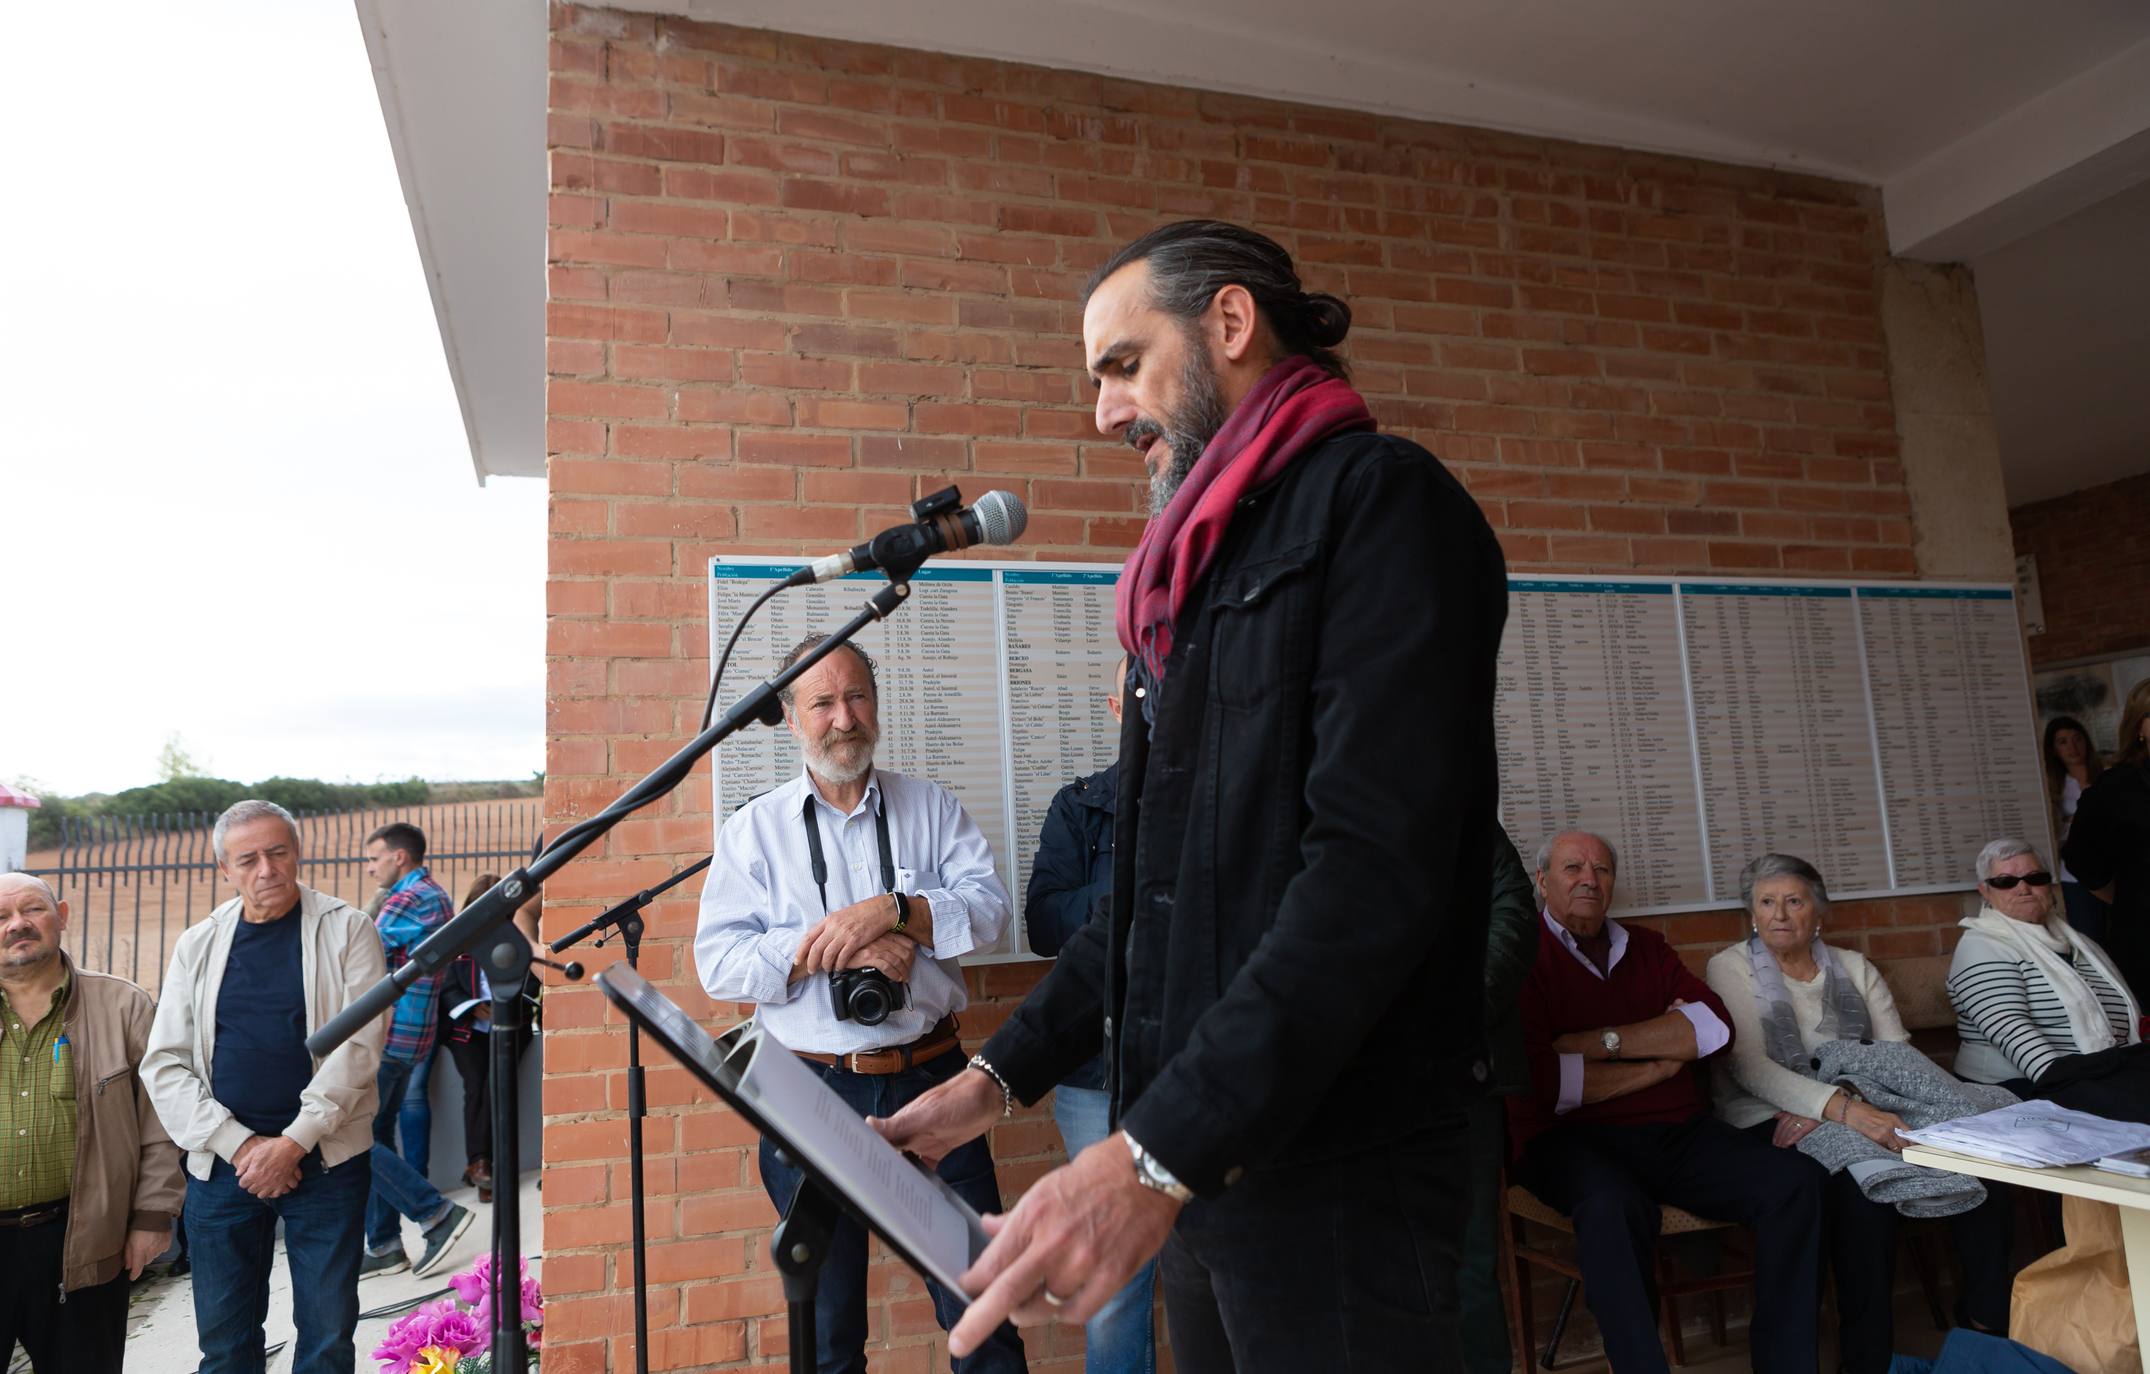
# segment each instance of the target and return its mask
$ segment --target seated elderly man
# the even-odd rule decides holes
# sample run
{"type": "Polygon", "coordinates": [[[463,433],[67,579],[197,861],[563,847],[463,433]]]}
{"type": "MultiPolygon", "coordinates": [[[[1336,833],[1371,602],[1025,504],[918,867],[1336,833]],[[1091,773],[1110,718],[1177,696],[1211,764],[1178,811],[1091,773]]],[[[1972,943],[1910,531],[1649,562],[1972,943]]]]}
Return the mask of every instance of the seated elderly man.
{"type": "Polygon", "coordinates": [[[1570,832],[1555,836],[1539,849],[1535,874],[1543,903],[1538,950],[1520,999],[1532,1090],[1508,1101],[1517,1181],[1574,1221],[1585,1294],[1616,1374],[1645,1374],[1668,1369],[1657,1332],[1654,1252],[1662,1203],[1673,1204],[1705,1217],[1745,1223],[1756,1230],[1756,1307],[1751,1329],[1751,1362],[1756,1371],[1811,1374],[1816,1366],[1822,1175],[1809,1162],[1728,1126],[1711,1114],[1694,1065],[1732,1043],[1726,1007],[1656,932],[1608,920],[1616,873],[1611,845],[1593,834],[1570,832]]]}
{"type": "Polygon", "coordinates": [[[1964,930],[1953,956],[1946,986],[1957,1013],[1961,1048],[1954,1065],[1958,1075],[1971,1081],[2000,1084],[2023,1096],[2051,1097],[2073,1107],[2135,1120],[2150,1119],[2135,1079],[2111,1092],[2077,1081],[2106,1069],[2127,1070],[2129,1057],[2109,1053],[2140,1042],[2138,1001],[2100,945],[2070,927],[2056,909],[2053,871],[2027,842],[2005,837],[1987,844],[1976,859],[1980,893],[1986,905],[1975,915],[1960,922],[1964,930]],[[2065,1097],[2055,1090],[2064,1083],[2078,1090],[2065,1097]]]}
{"type": "MultiPolygon", "coordinates": [[[[1750,920],[1751,936],[1711,958],[1704,976],[1730,1013],[1736,1038],[1730,1053],[1715,1063],[1715,1108],[1720,1119],[1764,1142],[1794,1143],[1817,1122],[1840,1123],[1889,1151],[1901,1150],[1901,1119],[1818,1077],[1813,1051],[1835,1040],[1910,1041],[1878,968],[1857,951],[1823,943],[1820,934],[1830,906],[1825,880],[1813,866],[1794,856],[1771,853],[1751,861],[1741,873],[1741,898],[1750,920]]],[[[1842,1368],[1852,1374],[1876,1374],[1891,1367],[1898,1207],[1866,1195],[1857,1168],[1838,1167],[1825,1184],[1825,1208],[1839,1319],[1842,1368]]],[[[1991,1331],[2005,1330],[2009,1317],[2011,1228],[2007,1194],[1995,1187],[1978,1204],[1949,1217],[1964,1280],[1958,1322],[1991,1331]]],[[[1820,1172],[1823,1165],[1796,1154],[1820,1172]]]]}

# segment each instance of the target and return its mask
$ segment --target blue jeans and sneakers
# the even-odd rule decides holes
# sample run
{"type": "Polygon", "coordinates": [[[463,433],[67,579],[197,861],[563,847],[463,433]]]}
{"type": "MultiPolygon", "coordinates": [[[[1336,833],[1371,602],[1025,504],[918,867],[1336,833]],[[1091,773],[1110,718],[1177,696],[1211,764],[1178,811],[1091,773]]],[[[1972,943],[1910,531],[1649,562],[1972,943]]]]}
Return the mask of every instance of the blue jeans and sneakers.
{"type": "MultiPolygon", "coordinates": [[[[1153,1257],[1085,1324],[1086,1374],[1154,1374],[1156,1365],[1153,1320],[1157,1260],[1153,1257]]],[[[1055,1088],[1053,1111],[1070,1159],[1109,1135],[1109,1096],[1104,1090],[1069,1086],[1064,1082],[1055,1088]]]]}
{"type": "Polygon", "coordinates": [[[384,1056],[378,1074],[379,1105],[374,1120],[374,1144],[370,1152],[372,1189],[365,1210],[365,1252],[360,1271],[363,1275],[396,1272],[408,1264],[414,1274],[423,1277],[444,1266],[454,1245],[471,1224],[473,1212],[444,1198],[432,1184],[393,1149],[396,1124],[413,1066],[406,1061],[384,1056]],[[425,1247],[414,1265],[403,1250],[399,1214],[420,1226],[425,1247]]]}
{"type": "Polygon", "coordinates": [[[368,1156],[360,1155],[327,1170],[316,1151],[302,1159],[298,1187],[279,1198],[261,1199],[240,1188],[232,1164],[217,1158],[207,1181],[188,1177],[186,1204],[195,1311],[202,1359],[198,1374],[262,1374],[266,1367],[264,1330],[279,1219],[291,1274],[296,1335],[292,1374],[354,1374],[354,1334],[358,1316],[357,1285],[365,1203],[371,1176],[368,1156]]]}
{"type": "MultiPolygon", "coordinates": [[[[820,1374],[865,1374],[866,1304],[868,1237],[863,1225],[846,1214],[836,1224],[815,1296],[817,1368],[820,1374]]],[[[965,1055],[950,1051],[912,1068],[889,1074],[867,1074],[805,1060],[805,1066],[860,1115],[886,1117],[964,1069],[965,1055]]],[[[1002,1211],[990,1148],[982,1137],[951,1151],[937,1171],[972,1208],[982,1214],[1002,1211]]],[[[1012,1325],[1005,1322],[976,1352],[952,1362],[955,1374],[1021,1374],[1026,1368],[1021,1340],[1012,1325]]],[[[783,1161],[764,1138],[759,1157],[764,1187],[780,1214],[787,1210],[803,1176],[783,1161]]],[[[930,1279],[926,1282],[942,1329],[952,1326],[965,1308],[930,1279]]]]}

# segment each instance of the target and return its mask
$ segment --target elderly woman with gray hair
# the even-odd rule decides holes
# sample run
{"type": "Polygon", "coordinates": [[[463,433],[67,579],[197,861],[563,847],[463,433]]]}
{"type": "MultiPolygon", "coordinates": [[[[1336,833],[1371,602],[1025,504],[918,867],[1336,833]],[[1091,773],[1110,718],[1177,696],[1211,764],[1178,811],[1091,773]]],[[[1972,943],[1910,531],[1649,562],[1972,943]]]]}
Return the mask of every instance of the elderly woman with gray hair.
{"type": "Polygon", "coordinates": [[[1946,986],[1957,1013],[1961,1046],[1954,1068],[1964,1078],[2059,1101],[2068,1106],[2138,1121],[2150,1118],[2141,1094],[2143,1067],[2141,1044],[2138,1000],[2098,943],[2069,926],[2057,905],[2053,872],[2030,844],[2005,837],[1987,844],[1976,859],[1982,910],[1960,922],[1963,932],[1953,956],[1946,986]]]}
{"type": "MultiPolygon", "coordinates": [[[[1750,936],[1712,957],[1704,977],[1733,1015],[1733,1050],[1716,1067],[1715,1110],[1729,1124],[1784,1145],[1799,1143],[1822,1123],[1836,1123],[1893,1155],[1907,1121],[1840,1084],[1838,1072],[1820,1072],[1863,1044],[1902,1045],[1893,1057],[1912,1066],[1912,1077],[1932,1084],[1931,1098],[1952,1098],[1953,1080],[1913,1052],[1890,990],[1875,965],[1856,950],[1825,944],[1819,935],[1831,906],[1824,878],[1811,864],[1790,855],[1766,854],[1748,864],[1741,874],[1742,900],[1750,920],[1750,936]]],[[[1888,1156],[1861,1145],[1868,1161],[1843,1167],[1820,1162],[1817,1135],[1802,1151],[1830,1176],[1825,1192],[1825,1238],[1835,1275],[1843,1368],[1857,1374],[1888,1369],[1893,1351],[1893,1290],[1899,1205],[1870,1196],[1865,1185],[1879,1171],[1903,1175],[1915,1171],[1889,1167],[1888,1156]]],[[[2005,1195],[1995,1192],[1949,1216],[1964,1276],[1957,1321],[1993,1332],[2005,1329],[2009,1311],[2011,1226],[2005,1195]]],[[[1955,1177],[1916,1170],[1915,1189],[1949,1185],[1955,1177]]],[[[1975,1183],[1962,1179],[1953,1208],[1978,1195],[1975,1183]]]]}

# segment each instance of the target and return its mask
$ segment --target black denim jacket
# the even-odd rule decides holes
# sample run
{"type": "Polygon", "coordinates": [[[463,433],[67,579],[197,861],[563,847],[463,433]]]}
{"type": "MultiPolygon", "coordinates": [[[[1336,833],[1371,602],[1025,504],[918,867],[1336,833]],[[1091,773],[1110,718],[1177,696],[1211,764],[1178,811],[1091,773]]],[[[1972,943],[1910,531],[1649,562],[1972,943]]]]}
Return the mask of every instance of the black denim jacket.
{"type": "Polygon", "coordinates": [[[1505,560],[1481,510],[1425,449],[1398,437],[1356,433],[1329,440],[1242,503],[1212,568],[1181,615],[1151,727],[1131,697],[1124,715],[1110,921],[1092,921],[1064,945],[1055,968],[982,1051],[1024,1101],[1034,1101],[1103,1045],[1119,1124],[1199,1194],[1217,1194],[1249,1168],[1347,1155],[1446,1122],[1483,1079],[1483,962],[1497,789],[1492,707],[1496,655],[1506,612],[1505,560]]]}

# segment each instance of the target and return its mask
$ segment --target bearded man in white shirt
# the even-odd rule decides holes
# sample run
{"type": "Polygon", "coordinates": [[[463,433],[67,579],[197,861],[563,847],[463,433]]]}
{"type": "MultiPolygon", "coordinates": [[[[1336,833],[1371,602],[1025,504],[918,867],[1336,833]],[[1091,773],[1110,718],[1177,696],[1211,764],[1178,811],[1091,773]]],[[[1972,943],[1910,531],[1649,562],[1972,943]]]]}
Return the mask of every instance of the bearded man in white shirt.
{"type": "MultiPolygon", "coordinates": [[[[873,662],[848,643],[827,656],[782,694],[786,722],[806,758],[801,776],[742,805],[720,830],[694,942],[701,984],[714,999],[756,1003],[756,1019],[862,1116],[885,1117],[964,1069],[955,1016],[968,1004],[957,957],[1000,938],[1012,910],[985,837],[951,792],[935,783],[875,768],[878,691],[873,662]]],[[[815,1307],[818,1368],[825,1374],[864,1369],[867,1237],[849,1216],[840,1219],[821,1272],[815,1307]]],[[[939,1174],[981,1215],[1002,1210],[989,1147],[981,1137],[942,1159],[939,1174]]],[[[1022,1342],[1005,1323],[984,1345],[953,1364],[958,1374],[1024,1370],[1022,1342]]],[[[779,1212],[789,1208],[802,1176],[764,1141],[759,1155],[764,1186],[779,1212]]],[[[928,1281],[943,1329],[961,1316],[962,1302],[928,1281]]],[[[815,636],[794,647],[783,662],[787,669],[822,642],[815,636]]]]}

